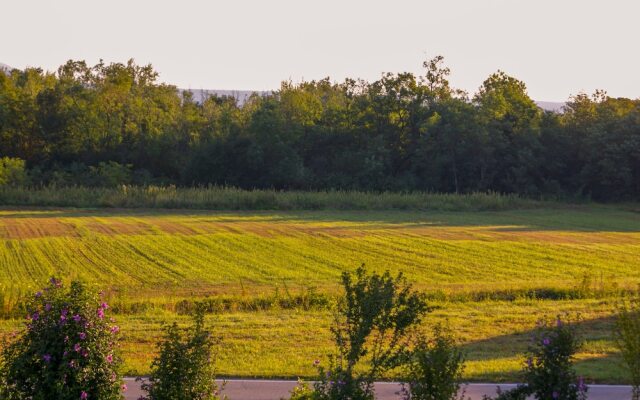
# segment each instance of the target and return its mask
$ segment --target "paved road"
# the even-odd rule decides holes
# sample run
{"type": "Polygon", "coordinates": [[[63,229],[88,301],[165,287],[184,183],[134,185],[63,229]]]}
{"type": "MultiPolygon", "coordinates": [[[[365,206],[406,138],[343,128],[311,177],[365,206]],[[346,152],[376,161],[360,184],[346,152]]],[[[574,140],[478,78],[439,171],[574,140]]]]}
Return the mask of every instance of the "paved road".
{"type": "MultiPolygon", "coordinates": [[[[231,400],[278,400],[289,397],[290,390],[297,384],[293,381],[277,380],[228,380],[223,392],[231,400]]],[[[588,400],[631,400],[631,390],[630,386],[614,385],[591,385],[589,389],[588,400]]],[[[483,395],[495,395],[496,384],[468,384],[466,388],[466,396],[473,400],[481,400],[483,395]]],[[[376,383],[377,398],[381,400],[396,400],[400,399],[397,393],[400,387],[398,383],[376,383]]],[[[135,382],[134,378],[124,378],[128,388],[126,395],[126,400],[136,400],[142,394],[139,388],[139,384],[135,382]]],[[[514,387],[514,385],[502,384],[501,388],[506,389],[514,387]]]]}

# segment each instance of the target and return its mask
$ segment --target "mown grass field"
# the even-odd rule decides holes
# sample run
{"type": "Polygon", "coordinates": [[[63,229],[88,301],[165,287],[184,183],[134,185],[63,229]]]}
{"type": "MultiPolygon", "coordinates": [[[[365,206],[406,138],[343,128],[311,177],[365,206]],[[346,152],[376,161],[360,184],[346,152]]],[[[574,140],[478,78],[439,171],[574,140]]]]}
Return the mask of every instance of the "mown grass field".
{"type": "Polygon", "coordinates": [[[209,318],[224,342],[218,369],[223,376],[295,377],[313,375],[312,360],[323,357],[330,349],[330,306],[283,306],[275,300],[318,294],[330,300],[339,292],[339,274],[365,263],[372,270],[402,271],[420,289],[428,292],[436,309],[427,322],[448,321],[468,352],[467,378],[474,380],[513,380],[522,363],[520,354],[527,344],[528,334],[539,318],[565,312],[581,315],[581,327],[587,341],[578,363],[579,372],[599,382],[625,382],[609,332],[617,291],[636,288],[640,280],[640,215],[631,207],[558,205],[552,208],[481,212],[405,211],[192,211],[101,209],[0,209],[0,279],[3,313],[0,329],[5,332],[19,328],[17,299],[38,289],[53,274],[66,280],[80,279],[104,290],[120,314],[116,316],[123,329],[127,373],[145,373],[163,322],[186,319],[178,311],[181,300],[204,297],[229,299],[225,311],[209,318]]]}

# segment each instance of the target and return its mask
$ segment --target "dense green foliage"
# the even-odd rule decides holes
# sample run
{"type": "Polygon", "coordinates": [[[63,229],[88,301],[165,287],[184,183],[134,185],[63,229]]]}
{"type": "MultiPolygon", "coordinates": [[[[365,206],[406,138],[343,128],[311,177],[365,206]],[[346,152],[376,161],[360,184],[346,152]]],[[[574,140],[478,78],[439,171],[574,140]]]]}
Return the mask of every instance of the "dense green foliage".
{"type": "Polygon", "coordinates": [[[165,334],[164,339],[159,345],[159,354],[152,363],[152,371],[148,380],[143,380],[142,389],[148,394],[139,400],[214,400],[219,399],[218,388],[215,378],[214,353],[217,340],[205,326],[204,321],[205,307],[201,304],[196,307],[193,317],[193,324],[187,332],[183,332],[175,322],[165,327],[165,334]]]}
{"type": "Polygon", "coordinates": [[[409,353],[404,365],[406,372],[404,378],[406,382],[403,386],[402,397],[406,400],[464,400],[464,394],[459,394],[460,390],[464,363],[464,355],[456,343],[450,331],[438,324],[434,329],[430,340],[424,336],[420,337],[414,349],[409,353]]]}
{"type": "Polygon", "coordinates": [[[3,347],[0,374],[0,398],[10,400],[45,400],[54,398],[62,400],[93,399],[115,400],[122,398],[121,390],[125,389],[118,375],[121,360],[115,352],[119,328],[106,317],[107,304],[99,300],[98,295],[90,294],[79,282],[73,282],[67,291],[58,280],[52,279],[50,285],[36,295],[26,306],[29,316],[24,333],[3,347]]]}
{"type": "Polygon", "coordinates": [[[640,301],[637,297],[629,301],[622,301],[618,307],[618,314],[614,331],[617,344],[628,371],[633,389],[632,396],[632,400],[640,400],[640,301]]]}
{"type": "Polygon", "coordinates": [[[307,189],[344,189],[402,191],[461,192],[494,191],[527,195],[584,196],[606,200],[640,197],[640,101],[610,98],[598,91],[593,97],[581,94],[571,98],[564,113],[542,112],[528,96],[523,83],[501,72],[491,75],[473,97],[451,88],[446,80],[449,72],[439,57],[424,63],[426,71],[423,78],[410,73],[386,74],[373,83],[352,79],[336,84],[327,79],[296,84],[284,82],[279,90],[265,96],[255,95],[241,106],[232,98],[211,97],[199,103],[172,86],[156,83],[157,73],[149,66],[138,66],[134,63],[88,66],[83,61],[70,61],[51,74],[37,69],[0,73],[0,155],[26,160],[30,184],[107,186],[130,184],[224,185],[246,188],[307,189]]]}

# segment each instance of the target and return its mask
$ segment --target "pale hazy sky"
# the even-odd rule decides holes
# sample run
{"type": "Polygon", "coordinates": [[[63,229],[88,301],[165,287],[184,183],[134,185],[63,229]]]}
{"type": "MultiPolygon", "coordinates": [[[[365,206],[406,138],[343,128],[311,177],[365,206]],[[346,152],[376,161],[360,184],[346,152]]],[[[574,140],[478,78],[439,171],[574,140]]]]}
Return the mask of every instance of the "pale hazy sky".
{"type": "Polygon", "coordinates": [[[422,60],[441,54],[452,71],[451,83],[473,93],[489,74],[500,69],[526,82],[531,96],[537,100],[564,101],[570,94],[602,88],[613,96],[640,98],[640,0],[456,0],[424,1],[296,0],[177,1],[149,0],[3,0],[0,6],[0,61],[15,67],[38,66],[51,71],[69,59],[83,59],[93,64],[101,58],[108,62],[135,58],[138,63],[152,63],[159,72],[161,80],[184,88],[265,90],[278,88],[281,80],[319,79],[328,76],[341,82],[346,76],[375,80],[385,71],[421,73],[422,60]]]}

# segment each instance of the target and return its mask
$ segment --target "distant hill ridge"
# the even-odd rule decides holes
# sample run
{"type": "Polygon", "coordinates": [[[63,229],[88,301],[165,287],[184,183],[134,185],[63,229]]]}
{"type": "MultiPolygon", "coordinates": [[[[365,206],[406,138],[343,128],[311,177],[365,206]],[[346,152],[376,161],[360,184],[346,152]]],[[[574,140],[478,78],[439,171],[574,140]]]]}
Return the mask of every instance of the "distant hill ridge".
{"type": "MultiPolygon", "coordinates": [[[[186,92],[191,92],[194,100],[195,101],[200,103],[210,96],[223,96],[232,97],[236,99],[239,105],[241,105],[245,103],[251,95],[255,93],[262,96],[270,94],[271,91],[232,90],[189,89],[179,89],[179,91],[186,92]]],[[[536,103],[542,110],[549,111],[561,112],[566,103],[562,102],[536,101],[536,103]]],[[[14,69],[10,66],[0,62],[0,71],[7,73],[14,69]]]]}
{"type": "MultiPolygon", "coordinates": [[[[240,105],[244,104],[251,95],[255,93],[263,96],[272,93],[271,91],[226,90],[216,90],[194,89],[178,89],[183,91],[192,93],[194,101],[201,102],[209,96],[227,96],[234,97],[240,105]]],[[[535,103],[543,110],[548,111],[561,112],[566,103],[563,102],[535,101],[535,103]]]]}

